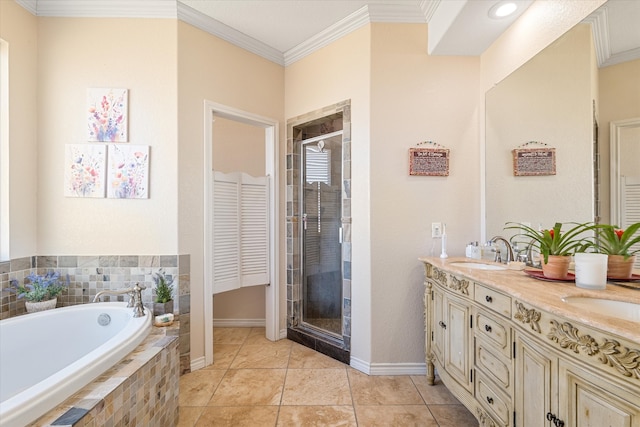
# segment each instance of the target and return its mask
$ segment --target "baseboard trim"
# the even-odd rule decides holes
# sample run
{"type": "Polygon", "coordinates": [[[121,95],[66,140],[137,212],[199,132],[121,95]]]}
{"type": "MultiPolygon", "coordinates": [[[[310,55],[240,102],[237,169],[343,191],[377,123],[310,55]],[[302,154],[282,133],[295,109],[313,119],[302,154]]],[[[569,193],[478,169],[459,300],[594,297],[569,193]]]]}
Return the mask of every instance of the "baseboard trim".
{"type": "Polygon", "coordinates": [[[213,326],[216,327],[265,327],[266,323],[265,319],[217,319],[213,318],[213,326]]]}
{"type": "Polygon", "coordinates": [[[194,359],[192,359],[190,365],[191,372],[201,369],[205,367],[205,360],[204,356],[194,359]]]}
{"type": "Polygon", "coordinates": [[[426,375],[426,363],[369,363],[351,356],[350,361],[350,365],[351,367],[368,375],[377,376],[388,375],[388,376],[411,375],[426,375]]]}

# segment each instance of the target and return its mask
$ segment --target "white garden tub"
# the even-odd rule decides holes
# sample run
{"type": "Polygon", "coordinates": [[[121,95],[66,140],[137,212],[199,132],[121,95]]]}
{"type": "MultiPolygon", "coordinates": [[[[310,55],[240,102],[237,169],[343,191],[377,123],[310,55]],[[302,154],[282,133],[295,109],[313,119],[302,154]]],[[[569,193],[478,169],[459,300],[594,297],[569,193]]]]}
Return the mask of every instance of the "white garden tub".
{"type": "Polygon", "coordinates": [[[149,333],[151,326],[151,315],[147,310],[145,317],[133,318],[133,308],[126,308],[126,303],[112,302],[77,305],[20,316],[0,321],[0,427],[25,426],[61,403],[119,361],[138,346],[149,333]]]}

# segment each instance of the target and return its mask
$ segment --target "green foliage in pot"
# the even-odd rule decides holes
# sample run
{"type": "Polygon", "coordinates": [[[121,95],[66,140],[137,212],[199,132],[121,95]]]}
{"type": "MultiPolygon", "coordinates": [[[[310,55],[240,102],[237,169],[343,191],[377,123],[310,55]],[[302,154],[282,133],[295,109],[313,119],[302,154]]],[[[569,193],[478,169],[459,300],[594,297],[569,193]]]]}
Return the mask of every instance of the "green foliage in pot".
{"type": "Polygon", "coordinates": [[[22,285],[15,279],[9,281],[13,292],[17,293],[19,299],[24,297],[27,301],[34,302],[40,302],[49,300],[55,298],[67,288],[69,283],[69,279],[68,274],[65,281],[61,278],[59,272],[50,271],[43,275],[39,275],[33,272],[26,277],[22,285]]]}
{"type": "Polygon", "coordinates": [[[594,245],[598,252],[610,255],[623,255],[625,260],[636,253],[640,252],[640,248],[636,249],[631,247],[640,243],[640,223],[636,223],[631,225],[625,230],[613,225],[603,224],[599,224],[592,226],[596,233],[596,239],[594,245]]]}
{"type": "Polygon", "coordinates": [[[160,303],[165,303],[172,300],[173,286],[173,282],[174,280],[172,276],[166,274],[164,271],[161,270],[153,275],[153,280],[156,286],[155,288],[156,294],[155,298],[155,302],[160,303]]]}
{"type": "Polygon", "coordinates": [[[544,264],[548,263],[548,259],[549,255],[565,256],[584,251],[593,244],[588,237],[581,237],[582,234],[591,230],[594,224],[590,223],[566,223],[572,226],[568,231],[562,232],[562,223],[556,222],[552,229],[536,230],[530,227],[520,223],[508,222],[504,229],[514,229],[520,231],[513,237],[523,236],[531,240],[526,244],[531,244],[538,248],[539,252],[544,256],[544,264]]]}

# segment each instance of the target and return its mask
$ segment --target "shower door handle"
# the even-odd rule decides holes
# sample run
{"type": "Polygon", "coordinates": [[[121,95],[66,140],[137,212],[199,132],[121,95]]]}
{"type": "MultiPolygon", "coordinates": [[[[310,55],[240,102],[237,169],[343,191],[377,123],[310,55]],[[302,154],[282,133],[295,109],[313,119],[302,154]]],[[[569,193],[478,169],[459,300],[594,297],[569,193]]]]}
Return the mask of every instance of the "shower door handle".
{"type": "Polygon", "coordinates": [[[307,231],[307,215],[305,212],[302,216],[303,230],[307,231]]]}
{"type": "Polygon", "coordinates": [[[338,239],[339,237],[339,244],[342,244],[343,242],[343,229],[344,228],[340,227],[338,229],[339,234],[338,239]]]}

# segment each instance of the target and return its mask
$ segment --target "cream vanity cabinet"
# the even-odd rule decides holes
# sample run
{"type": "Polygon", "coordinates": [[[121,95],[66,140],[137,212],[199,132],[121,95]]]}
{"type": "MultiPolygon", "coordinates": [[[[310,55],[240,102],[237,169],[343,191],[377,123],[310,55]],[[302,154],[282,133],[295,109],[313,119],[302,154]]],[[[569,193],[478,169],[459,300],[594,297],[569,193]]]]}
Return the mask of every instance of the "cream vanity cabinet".
{"type": "Polygon", "coordinates": [[[530,285],[522,272],[476,273],[447,268],[445,261],[425,257],[425,302],[427,378],[431,384],[435,379],[435,370],[447,387],[477,418],[481,426],[552,427],[640,427],[640,343],[625,340],[556,313],[544,311],[516,292],[509,292],[509,286],[529,286],[538,294],[545,291],[541,282],[530,285]],[[501,285],[482,283],[488,273],[506,279],[501,285]]]}

